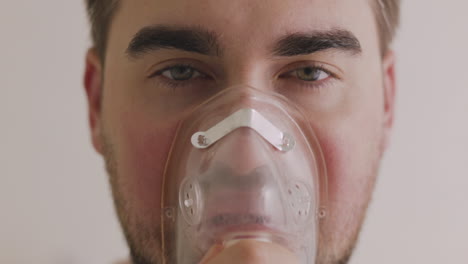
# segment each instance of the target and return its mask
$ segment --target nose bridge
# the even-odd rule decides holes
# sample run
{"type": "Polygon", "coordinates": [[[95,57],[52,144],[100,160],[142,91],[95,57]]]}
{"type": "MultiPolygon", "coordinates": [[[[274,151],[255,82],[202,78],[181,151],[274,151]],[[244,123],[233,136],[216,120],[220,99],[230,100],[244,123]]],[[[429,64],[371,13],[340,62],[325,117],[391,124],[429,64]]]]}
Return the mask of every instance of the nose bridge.
{"type": "Polygon", "coordinates": [[[235,104],[240,108],[255,108],[256,102],[255,96],[253,94],[253,89],[259,89],[257,88],[252,88],[252,86],[250,86],[239,84],[241,85],[236,85],[228,87],[228,89],[236,89],[237,95],[235,99],[235,104]]]}
{"type": "MultiPolygon", "coordinates": [[[[254,86],[243,83],[234,83],[223,87],[222,91],[217,94],[214,100],[220,103],[218,104],[226,106],[229,109],[231,109],[229,115],[240,109],[245,108],[250,108],[258,110],[258,108],[262,108],[259,105],[259,95],[260,89],[254,86]]],[[[219,106],[216,106],[213,110],[217,108],[223,109],[219,106]]],[[[210,104],[210,101],[206,102],[210,104]]]]}
{"type": "Polygon", "coordinates": [[[247,49],[253,49],[248,47],[248,43],[244,46],[234,52],[227,54],[229,63],[225,65],[225,83],[226,87],[243,85],[255,87],[260,90],[266,90],[270,89],[272,76],[268,76],[268,65],[263,56],[252,51],[247,51],[247,49]]]}

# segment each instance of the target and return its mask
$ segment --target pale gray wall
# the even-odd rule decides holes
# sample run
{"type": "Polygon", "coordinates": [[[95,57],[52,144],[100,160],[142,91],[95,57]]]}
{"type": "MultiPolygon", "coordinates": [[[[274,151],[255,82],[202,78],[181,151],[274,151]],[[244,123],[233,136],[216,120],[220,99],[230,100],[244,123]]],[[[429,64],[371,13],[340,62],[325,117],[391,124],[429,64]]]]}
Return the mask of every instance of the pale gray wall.
{"type": "MultiPolygon", "coordinates": [[[[108,263],[126,256],[127,250],[114,215],[106,178],[101,159],[93,152],[89,141],[84,94],[81,83],[85,50],[89,42],[87,25],[82,1],[45,0],[39,1],[2,1],[0,13],[0,263],[108,263]]],[[[399,86],[396,124],[391,147],[385,158],[377,189],[353,264],[439,263],[468,263],[468,21],[466,1],[408,0],[403,5],[403,27],[397,42],[399,86]]]]}

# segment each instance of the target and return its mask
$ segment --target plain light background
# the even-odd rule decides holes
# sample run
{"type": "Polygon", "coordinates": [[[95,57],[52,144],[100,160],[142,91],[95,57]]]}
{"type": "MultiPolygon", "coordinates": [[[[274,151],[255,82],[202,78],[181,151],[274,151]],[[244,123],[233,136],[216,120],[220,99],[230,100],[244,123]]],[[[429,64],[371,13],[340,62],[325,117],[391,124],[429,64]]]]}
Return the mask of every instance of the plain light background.
{"type": "MultiPolygon", "coordinates": [[[[90,143],[82,78],[85,51],[90,42],[83,1],[44,0],[40,1],[2,1],[0,12],[0,243],[0,263],[90,263],[110,263],[127,255],[127,250],[115,216],[102,160],[93,150],[90,143]]],[[[439,263],[468,263],[468,15],[468,1],[408,0],[403,3],[402,26],[395,46],[398,54],[398,88],[396,123],[390,148],[385,157],[374,198],[352,264],[439,263]]]]}

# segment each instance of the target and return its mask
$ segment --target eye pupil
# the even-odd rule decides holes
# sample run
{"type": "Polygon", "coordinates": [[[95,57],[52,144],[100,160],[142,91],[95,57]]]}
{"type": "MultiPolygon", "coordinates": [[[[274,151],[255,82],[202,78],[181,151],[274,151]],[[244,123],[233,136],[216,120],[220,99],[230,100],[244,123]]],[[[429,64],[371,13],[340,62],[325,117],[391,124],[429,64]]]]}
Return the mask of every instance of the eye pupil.
{"type": "Polygon", "coordinates": [[[317,81],[320,77],[322,73],[323,72],[319,69],[311,67],[307,67],[297,71],[297,75],[299,79],[306,81],[317,81]]]}
{"type": "Polygon", "coordinates": [[[180,81],[187,80],[193,77],[194,73],[194,71],[192,68],[184,66],[177,66],[170,69],[170,74],[173,79],[176,80],[180,81]]]}

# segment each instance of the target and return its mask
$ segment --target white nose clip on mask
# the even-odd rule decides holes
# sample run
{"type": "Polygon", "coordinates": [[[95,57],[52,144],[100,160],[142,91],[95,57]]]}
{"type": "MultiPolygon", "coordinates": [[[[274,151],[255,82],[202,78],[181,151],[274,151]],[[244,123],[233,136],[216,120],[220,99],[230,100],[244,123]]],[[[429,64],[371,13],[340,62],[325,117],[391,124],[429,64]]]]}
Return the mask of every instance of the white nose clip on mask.
{"type": "Polygon", "coordinates": [[[280,244],[296,254],[303,264],[315,263],[318,234],[319,220],[324,214],[324,202],[326,194],[326,176],[322,153],[308,121],[301,112],[283,97],[263,92],[247,87],[242,88],[236,87],[221,92],[198,107],[185,117],[178,129],[165,170],[162,200],[162,246],[165,263],[186,264],[197,264],[213,245],[228,246],[236,241],[244,239],[251,239],[280,244]]]}
{"type": "Polygon", "coordinates": [[[295,143],[294,139],[288,134],[278,129],[254,109],[245,108],[238,111],[205,132],[197,132],[192,136],[191,141],[194,147],[202,149],[206,148],[217,142],[219,140],[236,129],[242,127],[247,127],[254,130],[268,142],[277,149],[281,151],[289,151],[294,147],[295,143]]]}

